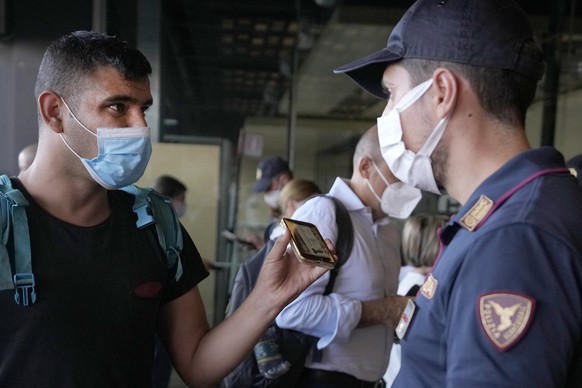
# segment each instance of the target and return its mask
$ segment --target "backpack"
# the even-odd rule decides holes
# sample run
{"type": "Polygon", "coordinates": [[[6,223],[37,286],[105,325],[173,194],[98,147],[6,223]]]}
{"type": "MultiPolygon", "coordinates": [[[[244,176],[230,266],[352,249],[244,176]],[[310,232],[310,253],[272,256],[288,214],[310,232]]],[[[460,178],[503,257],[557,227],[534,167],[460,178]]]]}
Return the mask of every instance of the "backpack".
{"type": "MultiPolygon", "coordinates": [[[[7,175],[0,175],[0,290],[15,289],[14,299],[16,303],[27,306],[35,303],[37,297],[35,287],[35,279],[31,266],[31,258],[30,239],[25,207],[29,204],[22,192],[13,188],[10,179],[7,175]],[[13,239],[14,253],[13,262],[9,256],[7,247],[11,234],[13,239]]],[[[177,265],[175,279],[179,280],[183,272],[180,255],[183,246],[182,233],[179,221],[168,198],[150,188],[141,188],[131,185],[120,189],[136,197],[132,208],[137,217],[136,224],[139,230],[155,223],[158,242],[165,253],[167,258],[167,267],[172,268],[177,265]]]]}
{"type": "MultiPolygon", "coordinates": [[[[301,377],[304,368],[305,358],[313,347],[313,358],[321,360],[321,351],[314,346],[318,338],[293,330],[279,328],[274,322],[267,330],[252,353],[228,375],[223,381],[227,387],[296,387],[301,377]],[[283,360],[287,362],[288,371],[276,378],[268,378],[260,372],[257,358],[262,359],[260,344],[266,344],[268,349],[274,342],[278,346],[283,360]]],[[[241,264],[234,283],[230,301],[227,310],[226,317],[230,316],[243,302],[254,287],[265,258],[274,245],[274,240],[269,240],[266,244],[249,259],[241,264]]],[[[328,195],[321,194],[310,197],[325,196],[334,202],[338,234],[335,246],[338,261],[334,268],[329,271],[330,277],[323,294],[328,296],[333,290],[334,283],[340,268],[350,255],[353,245],[354,235],[353,226],[348,212],[344,205],[337,199],[328,195]]]]}

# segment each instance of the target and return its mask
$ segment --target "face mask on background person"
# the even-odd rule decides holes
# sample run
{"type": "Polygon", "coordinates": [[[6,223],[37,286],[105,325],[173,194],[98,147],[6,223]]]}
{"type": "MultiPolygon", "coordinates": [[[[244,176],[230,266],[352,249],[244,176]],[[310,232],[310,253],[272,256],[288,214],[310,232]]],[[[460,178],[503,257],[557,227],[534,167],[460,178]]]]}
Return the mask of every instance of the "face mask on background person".
{"type": "Polygon", "coordinates": [[[85,130],[97,138],[99,155],[91,160],[82,157],[70,147],[64,138],[62,133],[60,133],[61,138],[69,150],[79,158],[93,179],[104,188],[111,190],[120,188],[136,182],[143,174],[148,163],[152,151],[149,127],[101,128],[97,128],[97,135],[81,123],[73,113],[65,101],[61,98],[64,104],[75,121],[85,130]]]}
{"type": "Polygon", "coordinates": [[[279,203],[280,189],[275,189],[277,190],[272,190],[265,193],[264,196],[264,200],[267,205],[268,206],[272,209],[278,209],[279,207],[279,203]]]}
{"type": "Polygon", "coordinates": [[[416,153],[406,149],[402,139],[402,128],[400,120],[400,114],[423,96],[432,84],[432,79],[418,85],[406,93],[388,114],[377,119],[380,147],[383,156],[394,175],[403,182],[414,187],[437,194],[441,194],[435,180],[430,157],[441,138],[449,119],[449,114],[439,122],[420,150],[416,153]]]}
{"type": "Polygon", "coordinates": [[[421,191],[418,189],[407,185],[401,182],[389,183],[375,163],[372,162],[374,167],[386,185],[387,185],[380,198],[374,190],[368,179],[365,180],[368,187],[381,204],[382,211],[391,217],[401,219],[408,218],[422,197],[421,191]]]}
{"type": "Polygon", "coordinates": [[[175,210],[178,217],[179,218],[183,217],[186,213],[187,207],[186,203],[182,201],[175,201],[177,202],[172,202],[174,209],[175,210]]]}

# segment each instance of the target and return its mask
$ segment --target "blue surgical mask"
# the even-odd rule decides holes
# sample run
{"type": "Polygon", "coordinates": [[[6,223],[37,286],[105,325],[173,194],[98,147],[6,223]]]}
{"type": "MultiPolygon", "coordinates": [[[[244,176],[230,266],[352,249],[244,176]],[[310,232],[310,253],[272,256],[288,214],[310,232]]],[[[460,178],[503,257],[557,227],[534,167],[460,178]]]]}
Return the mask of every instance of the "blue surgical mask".
{"type": "Polygon", "coordinates": [[[82,157],[70,147],[61,133],[61,138],[65,144],[81,161],[93,179],[104,188],[111,190],[118,189],[133,183],[140,179],[146,169],[152,151],[149,127],[102,128],[97,128],[97,135],[81,123],[73,113],[63,99],[64,103],[71,115],[80,126],[97,138],[99,155],[91,160],[82,157]]]}

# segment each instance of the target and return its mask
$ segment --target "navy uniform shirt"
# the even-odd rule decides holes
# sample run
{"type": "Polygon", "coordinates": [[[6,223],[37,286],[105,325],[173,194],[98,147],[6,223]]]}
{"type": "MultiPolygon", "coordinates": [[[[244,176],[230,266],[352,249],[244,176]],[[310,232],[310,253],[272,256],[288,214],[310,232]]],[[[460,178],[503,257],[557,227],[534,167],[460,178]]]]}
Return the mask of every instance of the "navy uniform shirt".
{"type": "Polygon", "coordinates": [[[416,299],[417,308],[402,344],[402,366],[394,387],[449,387],[534,386],[564,386],[576,347],[580,346],[582,327],[582,190],[565,168],[563,156],[551,147],[527,151],[515,157],[481,184],[459,212],[441,232],[442,252],[416,299]]]}

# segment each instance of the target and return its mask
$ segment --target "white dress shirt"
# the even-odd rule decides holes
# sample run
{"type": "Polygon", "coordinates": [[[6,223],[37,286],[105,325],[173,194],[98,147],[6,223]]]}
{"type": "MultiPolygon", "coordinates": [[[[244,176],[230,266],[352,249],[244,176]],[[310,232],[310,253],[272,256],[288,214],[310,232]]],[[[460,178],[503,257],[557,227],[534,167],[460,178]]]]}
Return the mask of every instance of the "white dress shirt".
{"type": "MultiPolygon", "coordinates": [[[[280,327],[294,329],[320,338],[317,344],[318,348],[323,349],[322,363],[312,362],[309,356],[305,365],[310,368],[344,372],[366,381],[378,381],[386,371],[392,343],[393,332],[383,325],[375,325],[358,329],[362,309],[361,301],[376,300],[395,293],[397,289],[400,264],[400,238],[397,230],[386,217],[373,221],[371,208],[365,206],[343,179],[337,178],[329,193],[343,203],[349,212],[354,230],[354,242],[351,254],[340,269],[336,279],[333,292],[327,296],[322,295],[329,280],[329,272],[310,286],[278,315],[276,322],[280,327]]],[[[335,242],[338,233],[333,202],[323,197],[316,197],[308,201],[295,212],[291,218],[310,222],[316,225],[323,237],[335,242]]]]}

